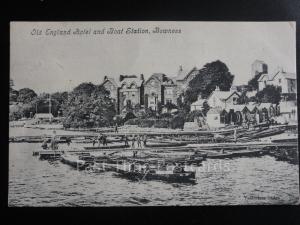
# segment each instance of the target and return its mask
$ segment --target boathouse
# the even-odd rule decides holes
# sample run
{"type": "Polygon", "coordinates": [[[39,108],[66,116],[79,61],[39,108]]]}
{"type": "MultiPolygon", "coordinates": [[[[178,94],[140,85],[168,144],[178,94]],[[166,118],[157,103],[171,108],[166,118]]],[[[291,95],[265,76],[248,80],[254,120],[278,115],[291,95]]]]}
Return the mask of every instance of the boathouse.
{"type": "Polygon", "coordinates": [[[217,86],[216,88],[207,99],[207,102],[210,107],[216,107],[220,106],[220,107],[224,108],[228,105],[233,105],[237,104],[237,100],[240,98],[240,94],[236,91],[232,89],[229,91],[221,91],[219,87],[217,86]]]}
{"type": "Polygon", "coordinates": [[[297,105],[296,101],[283,101],[279,103],[279,106],[280,110],[278,118],[276,120],[277,122],[282,123],[296,123],[297,125],[297,105]]]}
{"type": "Polygon", "coordinates": [[[206,121],[210,129],[211,128],[217,128],[224,127],[225,125],[225,124],[221,122],[221,114],[222,110],[221,107],[214,107],[216,108],[211,108],[207,113],[206,121]]]}

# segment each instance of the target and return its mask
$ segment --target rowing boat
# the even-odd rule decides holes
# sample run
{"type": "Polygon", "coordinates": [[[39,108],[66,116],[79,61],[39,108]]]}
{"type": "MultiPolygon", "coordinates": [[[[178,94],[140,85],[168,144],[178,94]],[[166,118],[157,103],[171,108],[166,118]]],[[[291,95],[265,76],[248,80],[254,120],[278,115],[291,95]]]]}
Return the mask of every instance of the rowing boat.
{"type": "Polygon", "coordinates": [[[82,170],[89,166],[91,164],[89,163],[84,160],[79,159],[78,156],[68,154],[64,154],[62,155],[61,156],[61,162],[69,165],[77,169],[82,170]]]}
{"type": "Polygon", "coordinates": [[[195,172],[193,171],[188,171],[176,173],[172,171],[164,170],[152,170],[144,172],[138,170],[132,171],[131,171],[124,169],[117,169],[116,171],[119,176],[127,178],[127,179],[140,181],[141,180],[160,180],[168,182],[179,182],[177,183],[185,182],[195,182],[196,178],[195,177],[195,172]]]}

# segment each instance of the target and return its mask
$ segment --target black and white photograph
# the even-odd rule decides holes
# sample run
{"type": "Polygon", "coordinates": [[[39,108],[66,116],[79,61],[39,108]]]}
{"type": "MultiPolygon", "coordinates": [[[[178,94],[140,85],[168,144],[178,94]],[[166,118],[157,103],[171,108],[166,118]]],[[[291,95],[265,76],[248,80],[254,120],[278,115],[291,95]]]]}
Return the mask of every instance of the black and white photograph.
{"type": "Polygon", "coordinates": [[[131,207],[158,206],[279,205],[299,205],[299,167],[296,57],[296,21],[274,22],[178,22],[173,21],[95,22],[19,22],[10,22],[9,136],[8,185],[8,207],[100,207],[127,206],[131,207]]]}

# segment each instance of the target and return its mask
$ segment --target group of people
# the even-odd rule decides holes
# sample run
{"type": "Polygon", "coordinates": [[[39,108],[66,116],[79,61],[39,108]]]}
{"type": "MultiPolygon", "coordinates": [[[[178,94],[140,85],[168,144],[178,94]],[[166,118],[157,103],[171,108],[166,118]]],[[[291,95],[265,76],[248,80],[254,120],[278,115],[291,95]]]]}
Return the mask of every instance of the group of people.
{"type": "Polygon", "coordinates": [[[107,140],[107,136],[105,135],[99,134],[98,137],[93,139],[93,146],[95,146],[96,142],[98,142],[98,146],[102,145],[101,144],[102,142],[103,146],[107,146],[107,142],[108,144],[107,140]]]}
{"type": "Polygon", "coordinates": [[[143,148],[145,147],[147,143],[147,139],[146,135],[141,136],[139,135],[135,136],[134,134],[133,137],[129,140],[129,139],[127,135],[125,135],[124,140],[124,142],[125,146],[129,146],[132,148],[143,148]],[[128,141],[131,141],[131,145],[128,143],[130,142],[128,141]]]}
{"type": "MultiPolygon", "coordinates": [[[[58,142],[57,138],[56,133],[57,132],[53,131],[53,134],[50,140],[50,149],[53,150],[57,150],[58,148],[58,142]]],[[[45,136],[42,143],[41,147],[45,150],[48,150],[49,148],[48,144],[49,140],[49,138],[45,136]]],[[[71,142],[71,138],[70,137],[66,137],[66,142],[68,146],[69,146],[71,142]]]]}

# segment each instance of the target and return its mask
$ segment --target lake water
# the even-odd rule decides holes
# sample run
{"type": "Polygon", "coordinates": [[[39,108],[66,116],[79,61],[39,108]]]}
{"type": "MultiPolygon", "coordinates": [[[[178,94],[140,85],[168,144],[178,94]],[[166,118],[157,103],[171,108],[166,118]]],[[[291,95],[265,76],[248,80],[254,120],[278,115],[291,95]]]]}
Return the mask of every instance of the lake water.
{"type": "MultiPolygon", "coordinates": [[[[21,143],[9,143],[9,191],[8,202],[9,206],[142,206],[175,205],[225,205],[268,204],[299,204],[299,170],[297,165],[293,165],[286,162],[276,161],[273,157],[267,156],[256,158],[240,158],[224,160],[211,159],[203,162],[203,166],[196,168],[197,184],[173,184],[156,181],[149,181],[135,182],[116,177],[113,172],[93,173],[86,171],[78,171],[58,161],[54,162],[42,161],[32,155],[32,151],[39,148],[41,144],[21,143]]],[[[45,133],[37,130],[33,132],[45,133]]]]}

